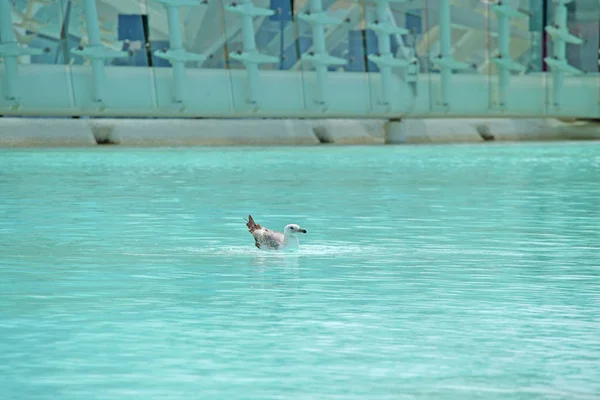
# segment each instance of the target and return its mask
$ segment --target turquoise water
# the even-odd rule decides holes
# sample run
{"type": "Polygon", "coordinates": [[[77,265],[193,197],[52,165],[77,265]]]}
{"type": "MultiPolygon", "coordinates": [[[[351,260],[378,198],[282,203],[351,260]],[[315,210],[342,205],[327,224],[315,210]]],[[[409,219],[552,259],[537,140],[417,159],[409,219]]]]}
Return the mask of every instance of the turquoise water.
{"type": "Polygon", "coordinates": [[[0,399],[12,399],[599,399],[600,391],[600,144],[559,143],[475,146],[247,148],[227,149],[128,149],[112,147],[57,150],[0,150],[0,399]],[[307,229],[298,252],[288,255],[257,250],[243,220],[250,212],[260,224],[278,230],[292,221],[307,229]]]}

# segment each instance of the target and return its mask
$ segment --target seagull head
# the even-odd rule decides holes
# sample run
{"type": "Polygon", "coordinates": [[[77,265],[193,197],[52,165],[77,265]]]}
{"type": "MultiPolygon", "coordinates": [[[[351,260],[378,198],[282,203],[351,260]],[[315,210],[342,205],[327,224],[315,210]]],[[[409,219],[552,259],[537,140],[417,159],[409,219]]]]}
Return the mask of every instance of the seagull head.
{"type": "Polygon", "coordinates": [[[299,233],[306,233],[307,231],[296,224],[289,224],[285,226],[284,231],[284,235],[287,235],[294,236],[299,233]]]}

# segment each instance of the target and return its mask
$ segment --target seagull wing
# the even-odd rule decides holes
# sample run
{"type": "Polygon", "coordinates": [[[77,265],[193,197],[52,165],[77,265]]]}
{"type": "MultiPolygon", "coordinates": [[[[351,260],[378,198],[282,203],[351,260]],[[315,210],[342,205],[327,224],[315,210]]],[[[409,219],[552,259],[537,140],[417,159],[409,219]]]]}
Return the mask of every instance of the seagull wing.
{"type": "Polygon", "coordinates": [[[263,228],[252,233],[255,239],[255,244],[257,248],[262,248],[274,250],[280,249],[283,245],[284,241],[284,236],[282,233],[263,228]]]}
{"type": "Polygon", "coordinates": [[[270,230],[261,226],[254,221],[251,215],[249,215],[246,225],[249,231],[253,236],[255,240],[255,246],[260,249],[269,249],[276,250],[282,247],[284,242],[284,235],[279,232],[270,230]]]}

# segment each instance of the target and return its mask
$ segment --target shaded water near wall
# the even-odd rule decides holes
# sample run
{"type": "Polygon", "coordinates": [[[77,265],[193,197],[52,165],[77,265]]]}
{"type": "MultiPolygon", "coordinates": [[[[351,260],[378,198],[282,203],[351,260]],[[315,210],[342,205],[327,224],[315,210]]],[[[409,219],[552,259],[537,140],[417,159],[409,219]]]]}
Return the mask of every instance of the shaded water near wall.
{"type": "Polygon", "coordinates": [[[0,394],[3,399],[195,398],[252,399],[430,399],[598,399],[600,387],[600,145],[561,143],[480,146],[187,149],[0,150],[0,394]],[[251,212],[259,223],[276,230],[293,221],[307,229],[298,252],[287,255],[256,250],[242,220],[251,212]]]}

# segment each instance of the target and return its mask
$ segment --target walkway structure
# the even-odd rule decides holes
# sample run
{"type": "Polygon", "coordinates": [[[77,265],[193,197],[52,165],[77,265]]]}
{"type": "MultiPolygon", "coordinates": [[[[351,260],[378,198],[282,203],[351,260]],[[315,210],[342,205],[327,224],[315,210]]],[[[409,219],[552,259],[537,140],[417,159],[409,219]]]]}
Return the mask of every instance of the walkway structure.
{"type": "Polygon", "coordinates": [[[498,116],[600,118],[600,79],[598,59],[600,3],[596,0],[486,0],[373,0],[367,1],[287,0],[0,0],[0,114],[9,116],[204,117],[247,117],[368,118],[498,116]]]}

